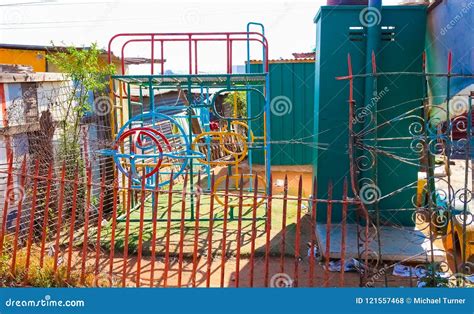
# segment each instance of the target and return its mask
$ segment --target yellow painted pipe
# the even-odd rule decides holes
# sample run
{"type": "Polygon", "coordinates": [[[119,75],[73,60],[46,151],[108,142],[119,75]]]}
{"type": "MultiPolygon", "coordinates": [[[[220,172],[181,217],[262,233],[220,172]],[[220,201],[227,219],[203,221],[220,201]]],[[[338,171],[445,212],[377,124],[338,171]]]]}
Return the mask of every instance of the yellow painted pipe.
{"type": "Polygon", "coordinates": [[[244,159],[247,154],[248,150],[248,146],[246,142],[246,138],[240,134],[232,132],[224,131],[211,131],[209,132],[204,132],[195,137],[191,146],[191,150],[196,150],[196,145],[197,147],[199,141],[205,137],[210,135],[211,139],[217,138],[224,151],[228,154],[233,156],[235,160],[225,161],[210,161],[200,158],[196,159],[201,163],[212,166],[223,166],[234,165],[240,163],[244,159]],[[241,140],[242,146],[242,152],[235,152],[228,149],[225,145],[224,138],[230,136],[235,137],[241,140]]]}

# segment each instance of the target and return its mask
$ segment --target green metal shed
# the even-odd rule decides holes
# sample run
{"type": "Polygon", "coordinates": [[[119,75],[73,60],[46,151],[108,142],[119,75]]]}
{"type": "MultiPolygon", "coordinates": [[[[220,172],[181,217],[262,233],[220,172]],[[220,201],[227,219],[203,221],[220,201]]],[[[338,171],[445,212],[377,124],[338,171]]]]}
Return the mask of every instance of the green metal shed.
{"type": "MultiPolygon", "coordinates": [[[[291,59],[287,60],[274,60],[269,62],[271,111],[271,142],[271,165],[309,165],[313,163],[314,121],[313,117],[314,111],[314,65],[314,59],[291,59]]],[[[263,106],[261,97],[250,93],[252,115],[257,115],[263,106]]],[[[263,151],[255,150],[252,155],[252,163],[257,164],[264,164],[263,151]]],[[[261,61],[251,61],[250,72],[257,72],[261,65],[261,61]]],[[[255,136],[262,136],[263,130],[252,127],[255,136]]],[[[254,125],[263,125],[261,122],[254,125]]]]}

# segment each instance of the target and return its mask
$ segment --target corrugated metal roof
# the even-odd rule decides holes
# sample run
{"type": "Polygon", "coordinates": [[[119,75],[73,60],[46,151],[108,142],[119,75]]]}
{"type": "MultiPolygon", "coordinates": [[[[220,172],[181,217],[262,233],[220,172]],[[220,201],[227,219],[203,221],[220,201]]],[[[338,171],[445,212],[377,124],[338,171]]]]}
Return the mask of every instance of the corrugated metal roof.
{"type": "MultiPolygon", "coordinates": [[[[270,64],[275,63],[314,63],[316,59],[312,58],[303,58],[301,59],[273,59],[269,60],[269,62],[270,64]]],[[[262,60],[250,60],[250,64],[261,64],[262,62],[262,60]]]]}
{"type": "MultiPolygon", "coordinates": [[[[162,94],[156,94],[154,100],[155,108],[165,107],[167,109],[162,109],[158,112],[168,115],[173,116],[171,115],[177,114],[183,111],[182,107],[187,105],[184,102],[182,97],[178,97],[180,95],[173,91],[162,94]],[[171,107],[178,107],[175,109],[171,107]]],[[[137,105],[132,105],[132,117],[142,113],[142,109],[137,105]]],[[[147,95],[143,100],[143,111],[149,111],[149,98],[147,95]]],[[[138,101],[138,96],[137,99],[133,99],[134,101],[138,101]]]]}
{"type": "MultiPolygon", "coordinates": [[[[124,59],[124,63],[128,65],[132,65],[149,64],[151,63],[151,58],[133,57],[127,57],[125,58],[124,59]]],[[[166,62],[166,59],[156,59],[155,57],[154,62],[160,64],[166,62]]]]}
{"type": "Polygon", "coordinates": [[[294,59],[314,59],[315,57],[315,52],[296,52],[291,54],[296,58],[294,59]]]}

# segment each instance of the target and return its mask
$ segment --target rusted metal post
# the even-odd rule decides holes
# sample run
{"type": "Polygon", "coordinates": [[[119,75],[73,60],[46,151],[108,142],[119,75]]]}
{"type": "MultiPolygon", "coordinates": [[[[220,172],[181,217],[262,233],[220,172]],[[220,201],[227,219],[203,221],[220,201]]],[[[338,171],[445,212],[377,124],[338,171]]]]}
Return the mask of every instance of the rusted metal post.
{"type": "MultiPolygon", "coordinates": [[[[153,199],[154,199],[152,211],[152,242],[150,268],[151,266],[150,273],[150,287],[154,287],[154,275],[155,271],[156,253],[157,230],[158,211],[159,197],[159,172],[157,172],[155,176],[155,184],[156,182],[155,188],[153,192],[153,199]]],[[[172,180],[172,178],[169,179],[172,180]]]]}
{"type": "Polygon", "coordinates": [[[32,177],[33,183],[32,199],[31,206],[28,235],[27,242],[26,258],[25,267],[25,283],[27,282],[29,273],[30,262],[32,241],[34,229],[34,222],[37,200],[37,189],[38,185],[39,167],[39,159],[37,159],[35,163],[34,174],[33,179],[32,177]]]}
{"type": "Polygon", "coordinates": [[[250,287],[253,287],[254,283],[254,276],[255,254],[255,244],[257,233],[256,227],[258,200],[258,173],[256,173],[254,182],[253,186],[254,190],[253,199],[252,213],[251,230],[251,240],[250,259],[249,264],[250,270],[249,274],[250,278],[249,283],[250,287]]]}
{"type": "Polygon", "coordinates": [[[266,229],[266,233],[265,256],[265,267],[264,286],[268,288],[269,280],[269,268],[270,248],[271,232],[272,210],[272,176],[270,175],[269,185],[268,190],[268,205],[267,212],[266,229]]]}
{"type": "Polygon", "coordinates": [[[236,259],[235,282],[235,286],[239,288],[240,280],[240,262],[241,246],[242,226],[242,217],[243,195],[243,187],[244,183],[243,180],[243,176],[242,173],[240,177],[239,188],[239,192],[238,215],[238,221],[236,239],[236,259]]]}
{"type": "Polygon", "coordinates": [[[68,254],[67,268],[66,272],[67,274],[67,279],[69,282],[71,272],[72,260],[73,243],[74,239],[75,225],[76,219],[77,201],[77,197],[79,178],[79,168],[77,164],[76,166],[74,176],[72,200],[71,216],[70,225],[69,235],[68,254]]]}
{"type": "Polygon", "coordinates": [[[85,277],[86,263],[87,259],[88,237],[89,217],[90,211],[91,196],[92,178],[91,167],[89,163],[86,170],[87,176],[86,205],[84,210],[85,212],[84,230],[84,234],[82,248],[82,254],[81,258],[82,260],[81,267],[80,284],[84,284],[85,277]]]}
{"type": "Polygon", "coordinates": [[[136,287],[140,287],[141,277],[141,265],[143,245],[143,233],[144,223],[145,201],[145,192],[146,194],[145,185],[146,180],[145,175],[145,170],[144,168],[142,176],[140,194],[140,212],[138,236],[137,260],[136,283],[136,287]]]}
{"type": "Polygon", "coordinates": [[[174,173],[173,168],[171,171],[169,184],[168,188],[168,192],[167,215],[166,233],[165,248],[165,261],[163,279],[163,284],[165,288],[168,286],[168,276],[170,260],[170,253],[169,251],[170,241],[171,225],[172,213],[173,189],[173,180],[171,180],[173,177],[174,173]]]}
{"type": "MultiPolygon", "coordinates": [[[[331,180],[328,184],[328,193],[327,212],[326,235],[325,257],[326,257],[325,263],[324,282],[324,286],[327,287],[329,286],[329,263],[330,257],[331,235],[331,227],[332,205],[332,194],[333,186],[331,180]]],[[[345,265],[341,265],[342,268],[345,265]]]]}
{"type": "Polygon", "coordinates": [[[40,268],[43,268],[44,261],[45,249],[47,233],[47,228],[49,212],[49,208],[52,178],[53,173],[52,164],[49,165],[47,180],[47,183],[45,199],[45,203],[43,217],[42,235],[41,239],[40,260],[40,268]]]}
{"type": "Polygon", "coordinates": [[[58,263],[59,249],[59,245],[62,221],[63,210],[64,194],[65,177],[66,169],[66,165],[64,161],[63,161],[61,173],[60,189],[59,193],[58,206],[58,214],[56,230],[56,234],[54,250],[54,259],[53,272],[56,273],[57,271],[58,263]]]}
{"type": "Polygon", "coordinates": [[[111,235],[110,243],[109,266],[109,277],[112,282],[113,274],[113,268],[115,253],[115,238],[116,234],[117,214],[117,208],[119,195],[118,182],[119,178],[118,177],[114,179],[113,186],[113,207],[112,212],[111,235]]]}
{"type": "Polygon", "coordinates": [[[299,178],[298,189],[298,194],[297,207],[295,239],[295,246],[294,251],[295,249],[294,264],[294,276],[293,281],[294,287],[298,287],[299,283],[299,265],[301,257],[300,256],[300,244],[301,222],[301,216],[302,194],[302,177],[301,174],[299,178]]]}
{"type": "Polygon", "coordinates": [[[314,281],[315,259],[315,255],[316,233],[316,225],[317,227],[316,221],[317,207],[316,209],[317,203],[317,180],[314,176],[313,185],[313,190],[311,204],[311,231],[310,254],[310,263],[309,278],[310,278],[309,282],[309,286],[312,287],[314,286],[314,281]]]}
{"type": "MultiPolygon", "coordinates": [[[[184,180],[185,180],[184,183],[181,196],[181,205],[180,228],[180,238],[179,243],[178,264],[178,287],[181,287],[182,283],[183,261],[184,232],[186,204],[186,191],[188,179],[188,172],[186,172],[184,180]]],[[[167,209],[171,211],[171,208],[167,209]]]]}
{"type": "Polygon", "coordinates": [[[344,179],[343,192],[342,217],[341,226],[341,257],[340,261],[341,261],[340,284],[339,283],[340,287],[344,287],[345,258],[346,246],[346,236],[347,214],[347,195],[348,191],[347,182],[346,178],[344,179]]]}
{"type": "Polygon", "coordinates": [[[106,178],[105,171],[103,171],[102,174],[100,189],[99,202],[98,214],[97,225],[96,242],[95,263],[95,286],[98,286],[99,272],[100,253],[102,252],[100,251],[101,245],[101,234],[102,226],[103,212],[105,192],[105,184],[106,178]]]}
{"type": "MultiPolygon", "coordinates": [[[[212,262],[212,244],[213,236],[212,238],[213,233],[214,221],[214,190],[215,189],[211,188],[210,200],[210,204],[209,219],[208,242],[207,259],[206,282],[206,287],[210,287],[211,272],[212,262]]],[[[215,181],[215,176],[213,171],[211,179],[211,187],[214,187],[215,181]]]]}
{"type": "MultiPolygon", "coordinates": [[[[21,219],[22,209],[24,194],[24,190],[26,175],[26,155],[23,159],[21,168],[20,185],[18,188],[19,191],[17,209],[17,213],[15,231],[14,237],[13,250],[11,264],[11,273],[13,274],[15,273],[16,259],[18,244],[18,238],[20,230],[20,223],[21,219]]],[[[8,192],[7,195],[8,198],[8,192]]]]}
{"type": "Polygon", "coordinates": [[[8,158],[7,179],[7,192],[5,196],[3,211],[1,230],[0,237],[0,256],[3,252],[4,240],[6,232],[6,227],[8,210],[9,206],[9,196],[12,191],[12,184],[11,186],[13,167],[13,156],[11,153],[8,158]]]}
{"type": "Polygon", "coordinates": [[[221,270],[220,287],[224,287],[225,269],[226,258],[227,250],[226,252],[227,246],[227,218],[228,212],[229,184],[229,176],[227,173],[226,177],[225,188],[224,207],[223,228],[222,243],[221,264],[221,270]]]}
{"type": "Polygon", "coordinates": [[[285,273],[285,266],[286,244],[286,228],[287,218],[288,186],[288,180],[287,175],[285,175],[284,184],[283,204],[282,213],[281,239],[280,252],[280,273],[285,273]]]}
{"type": "Polygon", "coordinates": [[[122,263],[122,280],[121,284],[123,288],[126,286],[127,273],[128,255],[129,236],[130,222],[131,206],[132,190],[131,183],[131,179],[129,179],[125,194],[127,195],[126,200],[126,208],[125,213],[126,217],[125,226],[124,239],[124,243],[122,263]]]}
{"type": "Polygon", "coordinates": [[[195,194],[196,194],[195,220],[194,231],[194,235],[193,258],[193,265],[191,283],[192,281],[192,287],[196,287],[196,275],[198,263],[198,255],[199,233],[199,227],[200,213],[201,191],[201,186],[200,188],[201,180],[201,172],[199,172],[198,175],[198,188],[195,194]]]}

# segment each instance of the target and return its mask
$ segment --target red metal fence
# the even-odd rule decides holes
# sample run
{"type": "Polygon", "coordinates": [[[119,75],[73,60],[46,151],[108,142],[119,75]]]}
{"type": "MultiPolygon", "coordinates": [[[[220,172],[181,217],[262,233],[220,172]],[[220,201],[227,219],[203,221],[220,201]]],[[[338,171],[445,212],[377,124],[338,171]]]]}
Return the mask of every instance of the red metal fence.
{"type": "MultiPolygon", "coordinates": [[[[60,170],[55,172],[50,165],[46,175],[41,175],[39,162],[28,163],[26,159],[16,168],[10,159],[8,169],[2,172],[8,183],[1,220],[0,247],[2,285],[67,286],[231,287],[310,286],[359,286],[367,272],[345,274],[343,266],[340,273],[332,275],[329,271],[330,260],[320,256],[330,256],[332,231],[342,229],[340,263],[345,266],[346,250],[346,225],[349,210],[356,210],[359,204],[347,195],[347,185],[340,200],[333,198],[332,184],[328,186],[328,199],[303,199],[302,194],[302,178],[291,179],[285,178],[283,192],[277,195],[259,193],[258,180],[246,183],[243,176],[238,183],[228,175],[223,191],[204,191],[199,187],[200,175],[194,194],[189,192],[187,175],[179,182],[173,182],[165,188],[146,189],[144,181],[140,189],[119,186],[118,180],[107,182],[104,170],[99,183],[93,182],[90,167],[71,166],[64,163],[60,170]],[[325,247],[321,247],[317,240],[316,214],[319,205],[323,205],[328,214],[325,247]],[[331,214],[334,203],[342,208],[342,223],[331,224],[331,214]],[[288,186],[298,184],[298,195],[288,195],[288,186]],[[223,205],[216,203],[216,195],[223,199],[223,205]],[[99,190],[98,197],[93,196],[92,190],[99,190]]],[[[212,184],[217,179],[212,174],[212,184]]]]}

